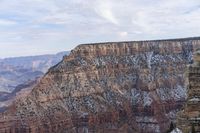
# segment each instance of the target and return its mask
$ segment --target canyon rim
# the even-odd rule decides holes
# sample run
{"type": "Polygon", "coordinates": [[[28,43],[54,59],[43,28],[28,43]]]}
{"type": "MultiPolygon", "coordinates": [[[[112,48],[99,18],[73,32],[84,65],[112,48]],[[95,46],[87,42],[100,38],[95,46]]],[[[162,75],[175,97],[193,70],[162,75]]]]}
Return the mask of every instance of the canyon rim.
{"type": "Polygon", "coordinates": [[[181,110],[186,100],[186,90],[184,74],[188,64],[193,62],[192,58],[193,52],[200,47],[200,37],[191,38],[164,40],[141,41],[123,42],[112,42],[93,44],[85,44],[77,46],[68,56],[64,56],[62,61],[49,69],[47,73],[43,76],[30,93],[26,97],[22,97],[18,99],[11,105],[7,111],[1,114],[0,125],[0,132],[23,133],[72,133],[97,132],[101,133],[106,132],[110,133],[114,132],[125,133],[130,133],[134,132],[141,133],[163,133],[167,131],[171,122],[176,122],[176,113],[181,110]]]}

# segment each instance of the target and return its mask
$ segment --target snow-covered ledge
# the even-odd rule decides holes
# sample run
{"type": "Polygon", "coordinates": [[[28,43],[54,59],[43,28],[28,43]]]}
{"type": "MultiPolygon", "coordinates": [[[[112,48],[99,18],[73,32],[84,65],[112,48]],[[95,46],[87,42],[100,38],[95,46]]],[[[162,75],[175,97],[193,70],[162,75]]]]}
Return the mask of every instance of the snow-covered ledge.
{"type": "Polygon", "coordinates": [[[180,129],[176,128],[177,129],[175,129],[170,133],[183,133],[180,129]]]}

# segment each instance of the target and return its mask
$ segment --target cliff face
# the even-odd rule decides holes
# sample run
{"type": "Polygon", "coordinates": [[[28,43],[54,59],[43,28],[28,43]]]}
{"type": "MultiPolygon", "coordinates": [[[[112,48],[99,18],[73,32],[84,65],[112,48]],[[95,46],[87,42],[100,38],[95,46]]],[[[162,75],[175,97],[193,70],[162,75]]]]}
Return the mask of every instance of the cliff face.
{"type": "Polygon", "coordinates": [[[0,124],[1,131],[24,132],[54,132],[58,133],[71,132],[132,132],[142,132],[157,133],[166,131],[169,125],[170,121],[174,120],[176,112],[181,108],[184,103],[186,96],[186,89],[184,85],[184,74],[186,65],[192,62],[192,51],[200,47],[200,38],[190,38],[188,39],[154,41],[132,42],[105,43],[97,44],[87,44],[76,47],[69,56],[65,56],[62,62],[51,68],[34,88],[32,92],[27,97],[17,100],[15,104],[11,107],[9,111],[4,114],[0,124]]]}
{"type": "Polygon", "coordinates": [[[177,127],[181,129],[184,133],[193,132],[200,132],[200,124],[199,126],[200,120],[200,82],[199,84],[200,78],[200,50],[196,51],[195,50],[193,57],[194,63],[188,66],[187,71],[187,83],[187,101],[184,106],[183,110],[177,113],[177,127]]]}

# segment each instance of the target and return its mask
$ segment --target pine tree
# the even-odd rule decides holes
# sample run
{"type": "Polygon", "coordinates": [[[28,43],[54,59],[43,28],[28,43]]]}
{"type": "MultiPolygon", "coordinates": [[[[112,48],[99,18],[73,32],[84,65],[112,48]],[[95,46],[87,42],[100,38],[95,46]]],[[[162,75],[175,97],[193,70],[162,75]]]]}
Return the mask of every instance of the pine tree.
{"type": "Polygon", "coordinates": [[[172,123],[171,121],[170,126],[166,133],[171,133],[175,128],[175,126],[173,122],[172,123]]]}
{"type": "Polygon", "coordinates": [[[172,121],[170,124],[170,132],[174,130],[175,129],[174,124],[172,121]]]}
{"type": "Polygon", "coordinates": [[[196,133],[194,123],[192,125],[192,129],[191,133],[196,133]]]}

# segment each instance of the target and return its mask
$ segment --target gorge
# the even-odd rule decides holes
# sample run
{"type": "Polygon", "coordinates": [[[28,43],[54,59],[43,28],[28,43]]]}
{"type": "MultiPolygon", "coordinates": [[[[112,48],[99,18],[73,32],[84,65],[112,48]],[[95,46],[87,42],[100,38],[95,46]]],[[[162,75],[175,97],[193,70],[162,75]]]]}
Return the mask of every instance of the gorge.
{"type": "Polygon", "coordinates": [[[27,96],[19,98],[11,105],[7,111],[1,114],[0,125],[0,132],[19,133],[76,133],[95,132],[100,133],[104,132],[111,133],[130,133],[134,132],[143,133],[165,133],[169,127],[171,121],[175,121],[177,112],[183,107],[186,99],[186,90],[184,73],[188,64],[193,63],[192,56],[193,52],[200,47],[200,38],[191,38],[164,40],[141,41],[123,42],[114,42],[91,44],[85,44],[77,46],[68,56],[64,56],[63,60],[55,66],[51,67],[35,86],[31,92],[27,96]]]}
{"type": "Polygon", "coordinates": [[[30,92],[33,87],[36,83],[38,79],[42,77],[48,70],[51,66],[55,65],[61,61],[63,56],[68,54],[68,52],[66,51],[55,54],[41,55],[34,56],[14,57],[0,59],[0,112],[4,111],[12,102],[19,95],[25,95],[30,92]]]}

